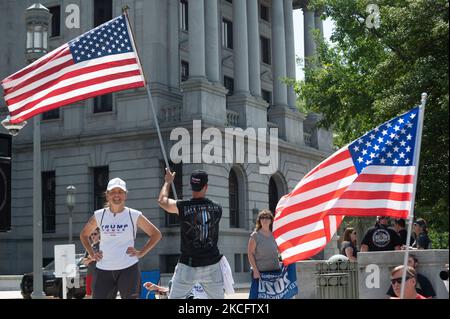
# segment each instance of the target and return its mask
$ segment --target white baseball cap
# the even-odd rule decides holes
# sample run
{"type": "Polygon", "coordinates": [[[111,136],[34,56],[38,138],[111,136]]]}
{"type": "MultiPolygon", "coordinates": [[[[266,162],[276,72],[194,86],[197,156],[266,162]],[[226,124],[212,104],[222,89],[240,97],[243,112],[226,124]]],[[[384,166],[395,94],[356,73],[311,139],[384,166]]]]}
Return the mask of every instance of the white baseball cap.
{"type": "Polygon", "coordinates": [[[114,178],[110,180],[107,186],[107,191],[110,191],[115,188],[119,188],[126,192],[127,192],[126,182],[119,178],[114,178]]]}

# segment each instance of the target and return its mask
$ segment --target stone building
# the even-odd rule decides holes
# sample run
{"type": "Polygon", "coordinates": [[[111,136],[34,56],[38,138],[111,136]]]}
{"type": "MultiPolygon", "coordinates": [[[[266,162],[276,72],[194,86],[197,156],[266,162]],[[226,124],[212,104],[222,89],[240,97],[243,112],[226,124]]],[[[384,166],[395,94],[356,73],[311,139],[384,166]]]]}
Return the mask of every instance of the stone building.
{"type": "MultiPolygon", "coordinates": [[[[271,174],[260,174],[258,163],[195,163],[195,150],[191,149],[191,163],[175,164],[171,167],[177,171],[176,189],[179,197],[190,198],[189,176],[192,170],[202,168],[209,173],[209,197],[223,206],[219,247],[230,263],[236,282],[248,281],[247,242],[254,225],[254,214],[258,209],[275,207],[279,197],[291,190],[308,171],[330,154],[332,146],[331,132],[316,128],[317,116],[306,116],[297,110],[295,92],[279,79],[295,76],[294,40],[299,41],[301,35],[294,35],[293,10],[305,5],[302,1],[278,0],[41,0],[53,15],[49,41],[50,50],[55,48],[92,28],[121,14],[122,7],[128,4],[130,18],[145,74],[149,82],[167,153],[176,142],[168,138],[174,128],[184,128],[193,133],[193,120],[201,120],[202,129],[214,127],[223,132],[225,127],[252,128],[278,128],[278,143],[279,157],[276,170],[271,174]],[[66,18],[74,4],[80,10],[80,28],[67,29],[66,18]]],[[[103,194],[108,178],[120,177],[127,181],[129,192],[127,205],[140,210],[162,231],[163,238],[154,250],[142,259],[142,270],[160,269],[162,273],[172,273],[179,251],[179,230],[176,219],[164,213],[157,205],[157,197],[163,181],[164,162],[145,89],[135,89],[107,95],[66,106],[41,115],[43,222],[43,250],[44,264],[53,259],[53,245],[68,243],[69,213],[66,203],[66,186],[76,186],[76,206],[73,212],[73,236],[78,252],[84,250],[78,239],[79,231],[95,209],[103,206],[103,194]]],[[[12,181],[12,231],[0,234],[0,274],[19,274],[32,270],[32,188],[33,146],[32,121],[13,140],[12,181]]],[[[0,79],[24,67],[25,38],[24,11],[35,1],[19,0],[2,0],[0,4],[0,29],[3,35],[0,50],[0,79]]],[[[305,10],[305,54],[314,54],[314,46],[309,30],[315,26],[321,30],[321,21],[314,12],[305,10]]],[[[8,114],[3,101],[0,113],[2,119],[8,114]]],[[[144,238],[139,233],[136,247],[142,247],[144,238]]]]}

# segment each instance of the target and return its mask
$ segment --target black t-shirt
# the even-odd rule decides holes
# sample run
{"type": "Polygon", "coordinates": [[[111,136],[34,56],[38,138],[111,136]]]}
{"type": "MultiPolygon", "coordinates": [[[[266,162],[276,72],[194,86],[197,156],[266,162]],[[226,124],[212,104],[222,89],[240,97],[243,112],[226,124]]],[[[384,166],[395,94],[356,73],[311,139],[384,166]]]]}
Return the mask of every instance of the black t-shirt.
{"type": "MultiPolygon", "coordinates": [[[[417,282],[416,289],[417,293],[425,297],[430,298],[435,297],[436,295],[435,291],[432,285],[428,279],[424,275],[417,273],[417,282]]],[[[395,293],[393,289],[392,285],[391,285],[387,293],[388,296],[396,297],[395,293]]]]}
{"type": "Polygon", "coordinates": [[[181,251],[180,262],[192,267],[206,266],[218,263],[222,256],[217,246],[219,231],[219,224],[222,214],[222,207],[218,204],[206,198],[201,199],[181,200],[177,200],[177,206],[179,213],[181,236],[181,251]]]}
{"type": "MultiPolygon", "coordinates": [[[[407,237],[407,230],[405,229],[401,229],[398,233],[399,237],[400,235],[400,240],[402,245],[406,245],[407,237]]],[[[414,242],[414,240],[412,236],[410,239],[410,244],[411,246],[414,242]]]]}
{"type": "Polygon", "coordinates": [[[395,250],[395,246],[401,246],[400,239],[399,235],[392,229],[378,223],[376,226],[369,229],[365,235],[361,243],[368,246],[369,251],[384,251],[395,250]]]}
{"type": "Polygon", "coordinates": [[[351,248],[353,249],[352,257],[357,258],[357,251],[358,253],[356,246],[351,242],[346,241],[342,243],[341,253],[342,255],[347,256],[345,250],[350,247],[351,248]]]}

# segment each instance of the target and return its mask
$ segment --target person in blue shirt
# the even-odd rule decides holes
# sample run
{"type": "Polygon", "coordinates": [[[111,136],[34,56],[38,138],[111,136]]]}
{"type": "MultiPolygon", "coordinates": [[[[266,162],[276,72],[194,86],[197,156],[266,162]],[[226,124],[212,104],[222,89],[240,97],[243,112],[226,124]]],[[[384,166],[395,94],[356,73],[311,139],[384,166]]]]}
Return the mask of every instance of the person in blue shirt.
{"type": "Polygon", "coordinates": [[[416,239],[412,246],[413,248],[420,249],[431,249],[431,241],[428,235],[427,224],[425,220],[421,218],[419,218],[414,222],[413,227],[414,232],[416,236],[416,239]]]}

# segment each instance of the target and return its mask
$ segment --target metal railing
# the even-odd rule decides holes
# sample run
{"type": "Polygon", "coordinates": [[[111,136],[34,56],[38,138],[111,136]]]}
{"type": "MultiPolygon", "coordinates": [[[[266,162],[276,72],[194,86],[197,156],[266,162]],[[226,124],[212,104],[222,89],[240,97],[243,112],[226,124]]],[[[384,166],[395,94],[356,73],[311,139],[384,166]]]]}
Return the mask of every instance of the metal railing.
{"type": "Polygon", "coordinates": [[[168,123],[177,122],[181,121],[182,113],[182,105],[170,105],[166,106],[161,107],[161,117],[159,121],[168,123]]]}
{"type": "Polygon", "coordinates": [[[304,132],[303,135],[304,133],[304,139],[305,145],[310,146],[312,147],[311,134],[311,133],[304,132]]]}
{"type": "Polygon", "coordinates": [[[238,127],[239,125],[239,113],[236,112],[231,110],[226,110],[227,118],[226,126],[231,127],[238,127]]]}
{"type": "Polygon", "coordinates": [[[358,272],[357,263],[346,261],[339,261],[337,262],[326,262],[317,264],[317,276],[316,280],[317,284],[316,288],[317,290],[317,297],[320,299],[359,299],[358,286],[358,272]]]}

